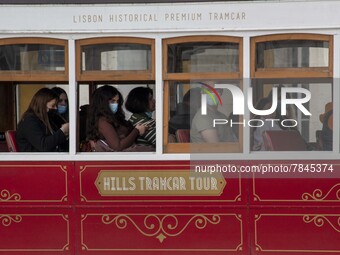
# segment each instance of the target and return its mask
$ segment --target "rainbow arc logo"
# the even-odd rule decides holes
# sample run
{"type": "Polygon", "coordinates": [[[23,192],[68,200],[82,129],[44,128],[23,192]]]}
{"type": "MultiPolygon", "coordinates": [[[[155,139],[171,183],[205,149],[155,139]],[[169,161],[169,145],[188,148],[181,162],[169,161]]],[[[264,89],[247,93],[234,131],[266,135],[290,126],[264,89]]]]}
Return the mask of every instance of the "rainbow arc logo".
{"type": "Polygon", "coordinates": [[[207,113],[207,94],[211,98],[214,103],[214,105],[217,105],[219,101],[219,104],[222,105],[223,103],[220,95],[214,87],[205,83],[201,82],[198,83],[202,85],[203,85],[201,89],[204,93],[202,93],[201,98],[201,113],[202,115],[206,115],[207,113]],[[216,101],[218,100],[218,102],[216,101]],[[217,100],[216,99],[217,97],[217,100]]]}

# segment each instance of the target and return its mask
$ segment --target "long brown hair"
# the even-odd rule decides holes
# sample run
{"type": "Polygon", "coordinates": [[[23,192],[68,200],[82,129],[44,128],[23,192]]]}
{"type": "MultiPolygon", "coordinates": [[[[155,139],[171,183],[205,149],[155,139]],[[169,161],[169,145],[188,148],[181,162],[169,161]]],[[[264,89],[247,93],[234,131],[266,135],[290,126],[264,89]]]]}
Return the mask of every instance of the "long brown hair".
{"type": "Polygon", "coordinates": [[[23,119],[28,115],[33,114],[37,116],[46,126],[48,130],[53,134],[53,130],[50,123],[47,112],[47,103],[52,100],[54,99],[58,100],[58,95],[54,93],[51,89],[47,88],[41,88],[41,89],[37,91],[35,95],[33,97],[25,113],[23,114],[22,119],[23,119]]]}

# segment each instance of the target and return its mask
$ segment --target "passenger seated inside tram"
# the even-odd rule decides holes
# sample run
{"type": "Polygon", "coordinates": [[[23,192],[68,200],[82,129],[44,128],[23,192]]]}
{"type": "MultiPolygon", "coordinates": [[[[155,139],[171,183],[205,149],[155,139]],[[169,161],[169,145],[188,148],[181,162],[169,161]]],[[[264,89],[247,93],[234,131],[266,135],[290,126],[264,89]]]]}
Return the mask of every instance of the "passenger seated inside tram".
{"type": "MultiPolygon", "coordinates": [[[[256,127],[252,129],[252,134],[251,136],[253,140],[252,143],[252,149],[255,151],[264,151],[265,149],[263,138],[263,133],[264,131],[275,130],[283,130],[280,126],[277,121],[266,121],[266,119],[276,119],[276,112],[275,110],[272,114],[264,116],[255,116],[251,119],[259,119],[258,124],[253,124],[253,125],[258,127],[256,127]]],[[[258,110],[266,110],[271,108],[272,104],[272,102],[270,98],[266,97],[267,98],[263,98],[258,101],[255,108],[258,110]]]]}
{"type": "Polygon", "coordinates": [[[155,110],[155,100],[153,97],[153,91],[148,87],[136,87],[130,91],[126,99],[125,108],[132,113],[132,114],[129,120],[134,127],[138,124],[142,124],[148,127],[146,131],[143,135],[137,137],[136,144],[156,146],[156,125],[155,121],[152,117],[152,115],[155,110]]]}
{"type": "Polygon", "coordinates": [[[69,116],[68,101],[68,97],[66,91],[60,87],[53,87],[51,90],[58,95],[59,99],[58,100],[57,109],[59,114],[64,120],[68,122],[69,120],[69,116]]]}
{"type": "Polygon", "coordinates": [[[201,105],[201,89],[199,88],[192,88],[187,91],[183,97],[183,99],[182,103],[178,103],[176,106],[176,110],[174,115],[170,118],[169,123],[169,133],[172,134],[176,134],[177,129],[190,129],[191,123],[193,118],[200,107],[201,105]]]}
{"type": "MultiPolygon", "coordinates": [[[[53,130],[56,130],[60,128],[64,123],[68,122],[69,118],[68,107],[68,98],[67,94],[65,90],[59,87],[53,87],[51,90],[58,96],[57,109],[57,113],[53,115],[50,119],[50,120],[53,130]]],[[[65,143],[59,147],[60,151],[68,152],[69,150],[69,143],[67,142],[65,143]]]]}
{"type": "Polygon", "coordinates": [[[80,106],[79,117],[79,138],[80,144],[82,147],[86,141],[86,125],[88,114],[89,104],[85,104],[85,105],[80,106]]]}
{"type": "Polygon", "coordinates": [[[322,114],[320,114],[319,118],[322,124],[321,137],[322,150],[327,151],[332,151],[333,145],[333,106],[332,102],[330,102],[325,105],[325,112],[322,114]]]}
{"type": "MultiPolygon", "coordinates": [[[[213,126],[214,119],[220,119],[227,120],[228,118],[226,115],[218,110],[219,101],[214,93],[206,96],[207,100],[207,110],[206,114],[202,114],[200,109],[198,110],[193,119],[191,124],[190,137],[191,142],[196,143],[208,143],[231,142],[236,142],[237,140],[231,129],[230,125],[219,125],[213,126]]],[[[221,97],[223,91],[222,89],[215,89],[221,97]]],[[[208,85],[213,86],[214,82],[207,82],[208,85]]]]}
{"type": "Polygon", "coordinates": [[[92,100],[90,104],[87,122],[87,139],[92,145],[92,151],[102,152],[107,151],[152,151],[155,149],[151,146],[137,145],[136,140],[138,136],[143,136],[148,129],[147,125],[138,123],[134,127],[130,122],[125,119],[125,115],[122,109],[123,101],[121,93],[114,87],[107,85],[105,85],[96,89],[93,94],[92,100]]]}
{"type": "Polygon", "coordinates": [[[46,88],[42,88],[34,95],[27,109],[21,118],[17,128],[16,139],[18,147],[20,152],[56,152],[60,151],[60,147],[64,145],[67,142],[69,130],[69,124],[67,123],[62,124],[58,129],[53,129],[51,122],[51,120],[57,112],[57,108],[58,96],[50,89],[46,88]]]}

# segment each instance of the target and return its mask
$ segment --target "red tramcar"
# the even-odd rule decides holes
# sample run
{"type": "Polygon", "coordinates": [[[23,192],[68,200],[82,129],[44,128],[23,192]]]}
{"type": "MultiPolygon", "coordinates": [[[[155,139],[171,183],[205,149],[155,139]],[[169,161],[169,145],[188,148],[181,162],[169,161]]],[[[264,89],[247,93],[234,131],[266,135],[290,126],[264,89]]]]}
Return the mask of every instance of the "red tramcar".
{"type": "Polygon", "coordinates": [[[33,1],[2,2],[0,10],[0,139],[0,254],[209,254],[238,254],[242,255],[279,254],[340,254],[340,170],[339,166],[340,48],[340,1],[218,1],[214,2],[192,1],[125,1],[84,1],[33,1]],[[93,91],[105,84],[118,88],[124,97],[135,87],[148,87],[152,89],[156,102],[156,145],[154,152],[82,152],[86,140],[86,105],[91,103],[93,91]],[[17,130],[17,124],[35,92],[42,87],[61,87],[67,92],[70,130],[68,152],[15,152],[15,134],[6,141],[5,135],[17,130]],[[215,141],[206,140],[202,132],[213,128],[199,128],[203,121],[199,116],[209,116],[209,125],[229,134],[229,139],[215,141]],[[325,106],[331,107],[334,114],[327,141],[323,132],[325,106]],[[213,116],[207,111],[208,101],[215,98],[214,105],[223,115],[213,116]],[[257,103],[264,98],[272,99],[271,106],[260,109],[257,103]],[[274,131],[266,126],[279,127],[274,131]],[[278,115],[267,117],[276,111],[278,115]]]}

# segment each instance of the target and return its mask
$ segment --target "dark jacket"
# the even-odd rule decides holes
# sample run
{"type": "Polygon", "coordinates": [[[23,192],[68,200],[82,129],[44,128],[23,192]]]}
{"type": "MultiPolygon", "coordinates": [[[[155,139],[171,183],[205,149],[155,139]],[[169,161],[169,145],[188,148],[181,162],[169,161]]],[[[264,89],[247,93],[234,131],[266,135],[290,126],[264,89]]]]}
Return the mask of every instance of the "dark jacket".
{"type": "Polygon", "coordinates": [[[67,141],[66,137],[60,128],[52,135],[44,123],[34,114],[30,114],[23,119],[19,122],[16,135],[16,139],[18,147],[20,152],[59,152],[59,146],[67,141]]]}

